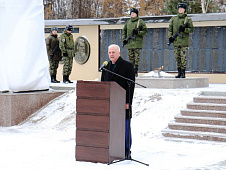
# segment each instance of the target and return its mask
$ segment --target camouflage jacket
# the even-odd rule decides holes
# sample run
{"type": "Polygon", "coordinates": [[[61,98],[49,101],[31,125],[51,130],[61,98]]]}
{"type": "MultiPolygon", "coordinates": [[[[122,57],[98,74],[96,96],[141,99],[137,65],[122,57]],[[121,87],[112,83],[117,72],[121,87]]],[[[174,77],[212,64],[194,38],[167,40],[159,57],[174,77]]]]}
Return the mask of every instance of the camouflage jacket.
{"type": "Polygon", "coordinates": [[[189,33],[193,33],[194,29],[193,23],[191,19],[187,17],[187,16],[186,12],[185,14],[178,14],[178,15],[171,18],[168,30],[168,36],[169,38],[173,36],[179,29],[180,25],[182,25],[186,22],[188,22],[184,32],[181,32],[182,36],[183,37],[177,36],[177,39],[173,42],[174,46],[178,46],[187,47],[189,46],[189,33]],[[186,19],[187,21],[184,20],[186,19]]]}
{"type": "Polygon", "coordinates": [[[138,30],[138,34],[136,35],[134,35],[135,39],[136,40],[132,40],[132,38],[127,45],[128,50],[129,49],[133,48],[137,48],[141,49],[142,47],[143,41],[143,37],[147,32],[147,28],[145,23],[142,19],[138,19],[140,18],[138,17],[134,18],[130,18],[129,21],[128,19],[124,26],[122,32],[122,41],[126,39],[132,32],[136,27],[137,29],[137,24],[138,26],[139,27],[141,28],[139,29],[138,30]],[[138,21],[139,21],[139,25],[138,25],[138,21]]]}
{"type": "Polygon", "coordinates": [[[63,54],[64,53],[68,53],[69,56],[70,54],[74,53],[74,42],[73,35],[71,33],[67,33],[66,30],[64,30],[59,39],[60,39],[59,42],[59,46],[62,52],[62,56],[63,54]]]}
{"type": "Polygon", "coordinates": [[[53,35],[51,32],[50,34],[46,39],[46,45],[48,57],[50,58],[50,57],[53,53],[54,48],[55,50],[54,53],[52,60],[61,60],[61,51],[59,47],[59,44],[59,40],[57,35],[53,35]],[[55,49],[55,48],[55,46],[57,48],[55,49]],[[58,46],[58,47],[57,47],[56,46],[58,46]]]}

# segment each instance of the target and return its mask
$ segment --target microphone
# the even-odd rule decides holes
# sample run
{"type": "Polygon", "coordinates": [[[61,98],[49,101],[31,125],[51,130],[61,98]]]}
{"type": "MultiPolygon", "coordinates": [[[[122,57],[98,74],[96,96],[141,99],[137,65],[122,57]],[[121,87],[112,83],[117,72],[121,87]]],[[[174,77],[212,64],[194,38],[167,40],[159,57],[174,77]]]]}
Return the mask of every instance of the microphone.
{"type": "Polygon", "coordinates": [[[106,67],[108,65],[108,61],[105,61],[99,69],[100,72],[104,67],[106,67]]]}

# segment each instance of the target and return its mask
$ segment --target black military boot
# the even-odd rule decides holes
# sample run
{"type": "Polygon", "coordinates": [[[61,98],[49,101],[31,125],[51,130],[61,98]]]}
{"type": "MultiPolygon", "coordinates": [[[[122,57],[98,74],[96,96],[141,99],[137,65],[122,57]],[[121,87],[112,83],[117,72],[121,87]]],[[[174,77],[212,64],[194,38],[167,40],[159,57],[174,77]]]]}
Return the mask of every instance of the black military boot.
{"type": "Polygon", "coordinates": [[[66,83],[74,83],[69,80],[69,75],[63,75],[63,82],[66,83]]]}
{"type": "Polygon", "coordinates": [[[138,77],[138,66],[136,64],[134,70],[135,74],[135,77],[138,77]]]}
{"type": "Polygon", "coordinates": [[[68,83],[73,83],[73,82],[69,80],[69,75],[67,75],[67,79],[68,83]]]}
{"type": "Polygon", "coordinates": [[[65,75],[63,75],[63,83],[68,83],[67,80],[67,76],[65,75]]]}
{"type": "Polygon", "coordinates": [[[181,76],[181,78],[185,78],[185,69],[182,69],[181,76]]]}
{"type": "Polygon", "coordinates": [[[58,83],[60,82],[56,80],[56,75],[51,75],[51,83],[58,83]]]}
{"type": "Polygon", "coordinates": [[[61,82],[56,80],[56,75],[51,75],[51,83],[59,83],[61,82]]]}
{"type": "Polygon", "coordinates": [[[181,68],[178,68],[178,75],[174,77],[177,78],[181,78],[181,68]]]}
{"type": "Polygon", "coordinates": [[[51,75],[51,83],[54,83],[54,75],[51,75]]]}
{"type": "Polygon", "coordinates": [[[52,75],[54,76],[54,83],[60,83],[60,81],[56,80],[56,75],[52,75]]]}

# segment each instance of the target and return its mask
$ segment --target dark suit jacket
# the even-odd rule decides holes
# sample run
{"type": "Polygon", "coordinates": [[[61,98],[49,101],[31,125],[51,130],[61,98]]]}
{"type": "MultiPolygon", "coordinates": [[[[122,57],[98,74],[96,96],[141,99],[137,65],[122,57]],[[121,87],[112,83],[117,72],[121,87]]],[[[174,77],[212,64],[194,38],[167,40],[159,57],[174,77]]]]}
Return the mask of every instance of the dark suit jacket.
{"type": "MultiPolygon", "coordinates": [[[[118,60],[117,60],[115,68],[113,70],[111,69],[113,65],[111,61],[109,61],[107,66],[105,68],[118,74],[122,76],[132,80],[135,81],[135,76],[133,64],[125,60],[120,57],[119,58],[118,60]]],[[[117,82],[120,86],[126,90],[126,103],[129,103],[129,100],[132,105],[132,103],[133,96],[135,84],[133,83],[131,83],[130,94],[129,96],[129,93],[128,80],[126,80],[118,76],[103,70],[102,72],[101,81],[113,81],[117,82]],[[130,99],[129,98],[130,95],[130,99]]]]}

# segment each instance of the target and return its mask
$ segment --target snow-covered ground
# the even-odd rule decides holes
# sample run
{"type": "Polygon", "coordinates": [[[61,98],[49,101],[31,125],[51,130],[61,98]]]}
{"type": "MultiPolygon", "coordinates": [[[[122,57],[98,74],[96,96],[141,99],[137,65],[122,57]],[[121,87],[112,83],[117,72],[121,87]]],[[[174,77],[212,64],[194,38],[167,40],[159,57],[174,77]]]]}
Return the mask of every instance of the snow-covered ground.
{"type": "Polygon", "coordinates": [[[226,84],[210,84],[209,88],[181,89],[148,89],[136,88],[133,103],[132,134],[132,158],[150,165],[148,166],[132,161],[123,161],[119,163],[108,165],[99,163],[79,162],[75,160],[75,129],[76,107],[76,91],[70,91],[54,100],[47,106],[35,113],[24,122],[17,126],[9,127],[0,127],[0,170],[91,170],[122,170],[129,169],[135,170],[139,169],[166,170],[191,170],[196,169],[200,170],[207,169],[221,170],[226,169],[226,143],[201,141],[197,140],[188,140],[170,139],[162,136],[161,130],[167,127],[169,122],[173,120],[175,115],[179,114],[181,109],[186,108],[186,104],[192,101],[194,96],[196,96],[202,91],[226,91],[226,84]]]}

